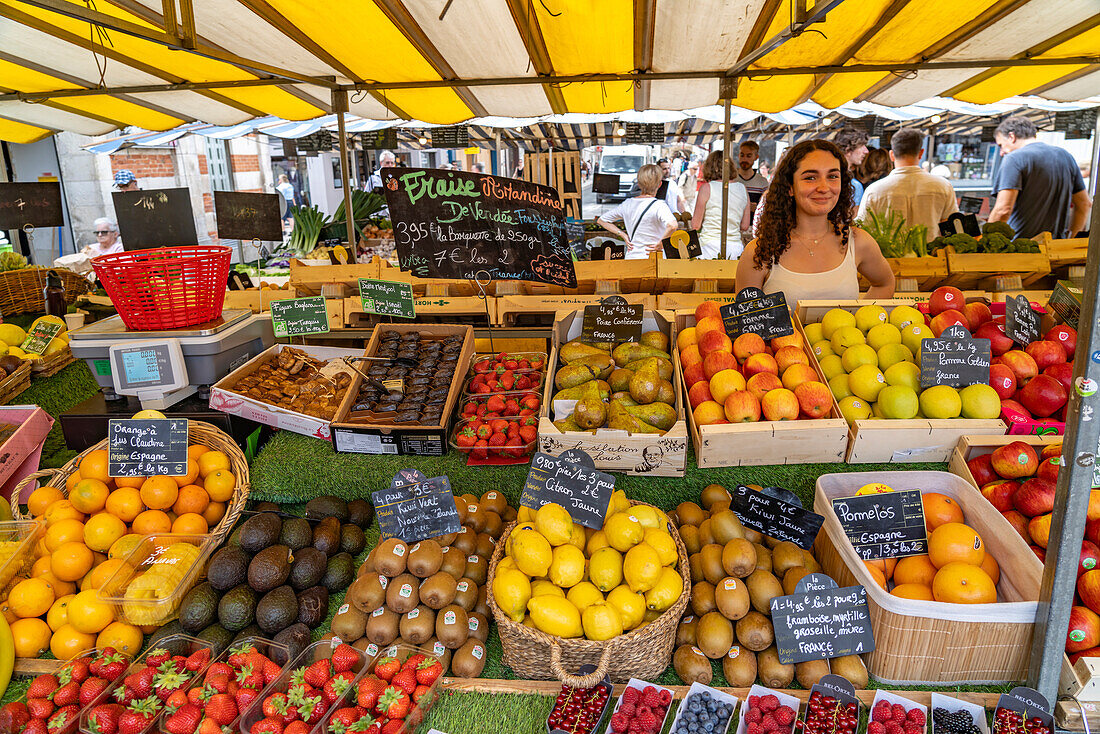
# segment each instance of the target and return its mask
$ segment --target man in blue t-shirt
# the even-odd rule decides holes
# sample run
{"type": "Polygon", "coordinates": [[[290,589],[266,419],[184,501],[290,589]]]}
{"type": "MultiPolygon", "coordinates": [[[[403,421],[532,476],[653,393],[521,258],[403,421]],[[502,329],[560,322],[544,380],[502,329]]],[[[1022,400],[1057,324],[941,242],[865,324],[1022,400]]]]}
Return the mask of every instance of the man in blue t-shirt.
{"type": "Polygon", "coordinates": [[[1086,229],[1091,203],[1078,164],[1068,151],[1036,140],[1036,126],[1024,116],[1011,116],[1001,122],[995,132],[995,139],[1004,157],[993,186],[996,199],[989,216],[989,221],[1007,221],[1019,237],[1034,238],[1042,232],[1050,232],[1055,239],[1069,238],[1086,229]]]}

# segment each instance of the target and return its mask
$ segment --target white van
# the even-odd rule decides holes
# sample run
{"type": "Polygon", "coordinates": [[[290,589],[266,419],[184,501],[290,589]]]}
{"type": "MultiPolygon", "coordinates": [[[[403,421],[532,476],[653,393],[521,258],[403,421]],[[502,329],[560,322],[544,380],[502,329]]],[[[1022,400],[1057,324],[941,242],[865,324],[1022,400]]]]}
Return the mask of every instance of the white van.
{"type": "Polygon", "coordinates": [[[656,162],[650,147],[642,145],[627,145],[623,146],[611,146],[603,148],[599,162],[598,173],[619,175],[619,189],[618,194],[597,194],[597,203],[622,200],[630,197],[631,190],[634,189],[637,172],[644,164],[656,162]]]}

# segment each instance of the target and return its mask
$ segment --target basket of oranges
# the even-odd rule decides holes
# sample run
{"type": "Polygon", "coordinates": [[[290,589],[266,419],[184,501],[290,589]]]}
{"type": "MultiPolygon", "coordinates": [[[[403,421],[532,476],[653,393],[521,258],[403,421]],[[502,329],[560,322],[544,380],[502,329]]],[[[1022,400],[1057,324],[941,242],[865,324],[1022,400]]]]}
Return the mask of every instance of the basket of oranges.
{"type": "Polygon", "coordinates": [[[228,535],[244,507],[249,491],[249,473],[245,457],[231,437],[209,423],[191,420],[188,425],[188,471],[182,476],[109,477],[107,439],[79,454],[61,469],[39,471],[28,476],[13,490],[11,502],[14,520],[35,520],[42,526],[30,570],[11,578],[0,590],[0,609],[11,622],[17,657],[35,658],[49,649],[60,660],[89,647],[120,646],[145,632],[103,598],[101,587],[124,570],[127,560],[148,535],[165,535],[210,539],[201,545],[213,549],[228,535]],[[25,488],[37,481],[43,484],[30,494],[24,507],[18,502],[25,488]]]}

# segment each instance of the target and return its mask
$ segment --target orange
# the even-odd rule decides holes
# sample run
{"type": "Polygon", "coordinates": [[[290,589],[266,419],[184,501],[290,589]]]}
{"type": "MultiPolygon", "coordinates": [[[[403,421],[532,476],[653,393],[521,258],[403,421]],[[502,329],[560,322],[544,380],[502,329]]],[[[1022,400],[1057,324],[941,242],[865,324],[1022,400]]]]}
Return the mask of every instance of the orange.
{"type": "Polygon", "coordinates": [[[105,483],[96,479],[83,479],[70,491],[69,499],[77,510],[87,514],[93,514],[103,509],[110,491],[105,483]]]}
{"type": "Polygon", "coordinates": [[[202,515],[194,513],[185,513],[176,518],[171,527],[171,533],[200,535],[208,533],[209,528],[207,522],[202,515]]]}
{"type": "Polygon", "coordinates": [[[188,484],[180,488],[176,501],[173,506],[173,511],[178,514],[193,513],[202,514],[206,509],[209,503],[209,497],[205,489],[193,484],[188,484]]]}
{"type": "Polygon", "coordinates": [[[105,510],[125,522],[132,522],[144,508],[139,490],[131,487],[122,487],[110,493],[106,501],[105,510]]]}
{"type": "Polygon", "coordinates": [[[50,584],[53,590],[55,598],[59,598],[66,595],[75,594],[78,590],[77,586],[74,582],[60,581],[51,570],[38,578],[40,578],[50,584]]]}
{"type": "Polygon", "coordinates": [[[883,572],[878,566],[874,565],[875,561],[864,561],[865,566],[872,578],[883,590],[887,589],[885,577],[883,572]]]}
{"type": "Polygon", "coordinates": [[[38,617],[46,613],[55,601],[54,589],[48,581],[42,578],[31,578],[19,582],[11,590],[8,597],[8,602],[14,614],[20,618],[38,617]]]}
{"type": "Polygon", "coordinates": [[[76,597],[70,594],[63,597],[58,598],[51,607],[46,616],[46,620],[51,630],[55,631],[68,623],[68,608],[69,602],[76,597]]]}
{"type": "Polygon", "coordinates": [[[187,470],[185,474],[170,477],[175,480],[178,486],[182,487],[191,484],[195,482],[199,475],[199,466],[197,461],[189,458],[187,465],[187,470]]]}
{"type": "Polygon", "coordinates": [[[95,647],[96,635],[78,632],[71,623],[63,626],[54,633],[50,641],[50,650],[57,659],[62,660],[71,659],[81,652],[95,647]]]}
{"type": "Polygon", "coordinates": [[[94,561],[93,552],[82,542],[69,542],[64,544],[51,554],[51,571],[59,580],[74,582],[79,581],[90,571],[94,561]]]}
{"type": "Polygon", "coordinates": [[[41,576],[45,573],[48,573],[50,569],[50,558],[48,554],[37,559],[32,566],[30,574],[32,578],[41,576]]]}
{"type": "Polygon", "coordinates": [[[946,523],[935,529],[928,537],[929,560],[939,569],[950,563],[957,562],[980,566],[985,556],[984,543],[976,531],[963,523],[946,523]]]}
{"type": "Polygon", "coordinates": [[[18,619],[19,619],[12,610],[8,602],[6,600],[0,603],[0,613],[2,613],[5,620],[10,625],[18,619]]]}
{"type": "Polygon", "coordinates": [[[935,600],[944,602],[969,604],[978,603],[993,603],[997,601],[995,585],[987,573],[977,566],[959,562],[952,562],[941,567],[934,579],[932,589],[935,600]]]}
{"type": "Polygon", "coordinates": [[[139,489],[147,478],[148,477],[118,477],[114,479],[115,486],[118,488],[123,488],[123,487],[139,489]]]}
{"type": "Polygon", "coordinates": [[[107,626],[98,636],[96,640],[96,647],[101,649],[107,647],[112,647],[119,652],[132,658],[137,656],[141,649],[144,636],[139,628],[121,621],[116,621],[107,626]]]}
{"type": "Polygon", "coordinates": [[[232,498],[236,485],[236,479],[233,473],[225,469],[220,469],[206,476],[204,484],[205,489],[212,501],[223,502],[227,502],[232,498]]]}
{"type": "Polygon", "coordinates": [[[222,502],[210,502],[202,514],[204,518],[207,522],[209,527],[213,527],[225,516],[226,505],[222,502]]]}
{"type": "Polygon", "coordinates": [[[110,477],[108,473],[108,451],[104,449],[100,449],[89,452],[80,462],[78,466],[78,470],[81,476],[86,479],[90,478],[97,479],[105,483],[109,481],[110,477]]]}
{"type": "Polygon", "coordinates": [[[50,646],[52,631],[44,620],[36,618],[18,619],[10,625],[13,638],[16,657],[34,659],[50,650],[50,646]]]}
{"type": "Polygon", "coordinates": [[[201,455],[210,451],[209,447],[199,444],[193,444],[188,447],[188,457],[197,461],[201,455]]]}
{"type": "Polygon", "coordinates": [[[158,510],[148,510],[138,515],[133,522],[131,530],[135,533],[140,535],[170,532],[172,523],[169,517],[165,512],[158,510]]]}
{"type": "Polygon", "coordinates": [[[85,514],[75,508],[70,500],[65,499],[54,502],[50,505],[46,511],[44,516],[48,527],[62,520],[69,519],[75,519],[82,522],[86,518],[85,514]]]}
{"type": "Polygon", "coordinates": [[[999,581],[1000,572],[998,564],[991,553],[987,553],[980,567],[991,579],[995,586],[999,581]]]}
{"type": "Polygon", "coordinates": [[[200,473],[204,479],[211,474],[222,469],[229,470],[229,464],[228,457],[223,453],[219,451],[208,451],[201,454],[198,458],[198,462],[200,473]]]}
{"type": "Polygon", "coordinates": [[[894,582],[898,585],[918,584],[930,587],[937,571],[936,567],[932,564],[927,555],[920,555],[903,558],[898,561],[893,576],[894,582]]]}
{"type": "Polygon", "coordinates": [[[902,598],[931,601],[935,600],[931,588],[922,584],[898,584],[890,593],[893,595],[902,598]]]}
{"type": "Polygon", "coordinates": [[[101,588],[113,574],[125,565],[124,561],[119,558],[112,558],[95,565],[93,568],[85,577],[82,581],[81,590],[101,588]]]}
{"type": "Polygon", "coordinates": [[[108,559],[124,559],[142,540],[142,535],[135,532],[132,532],[122,537],[112,545],[108,552],[108,559]]]}
{"type": "Polygon", "coordinates": [[[83,522],[75,519],[64,519],[49,527],[46,532],[44,543],[48,552],[52,553],[65,543],[83,540],[84,526],[83,522]]]}
{"type": "Polygon", "coordinates": [[[44,486],[35,490],[28,499],[27,503],[28,509],[32,516],[37,517],[42,516],[53,502],[64,499],[62,491],[52,486],[44,486]]]}
{"type": "Polygon", "coordinates": [[[162,510],[170,508],[176,501],[179,487],[172,478],[164,476],[155,476],[147,479],[140,489],[140,496],[146,507],[156,510],[162,510]]]}
{"type": "Polygon", "coordinates": [[[892,579],[897,563],[897,558],[884,558],[884,574],[886,579],[888,580],[892,579]]]}
{"type": "Polygon", "coordinates": [[[79,471],[74,471],[66,480],[66,491],[70,491],[76,484],[84,478],[80,475],[79,471]]]}
{"type": "Polygon", "coordinates": [[[114,515],[106,512],[90,517],[85,525],[83,538],[86,545],[93,551],[107,552],[113,543],[126,534],[127,529],[125,522],[114,515]]]}
{"type": "Polygon", "coordinates": [[[948,523],[964,523],[964,515],[962,509],[954,499],[943,494],[937,493],[924,493],[922,497],[922,501],[927,531],[932,532],[941,525],[948,523]]]}
{"type": "Polygon", "coordinates": [[[111,604],[99,600],[95,588],[79,592],[69,604],[69,623],[79,632],[87,634],[97,634],[107,627],[114,619],[114,610],[111,604]]]}

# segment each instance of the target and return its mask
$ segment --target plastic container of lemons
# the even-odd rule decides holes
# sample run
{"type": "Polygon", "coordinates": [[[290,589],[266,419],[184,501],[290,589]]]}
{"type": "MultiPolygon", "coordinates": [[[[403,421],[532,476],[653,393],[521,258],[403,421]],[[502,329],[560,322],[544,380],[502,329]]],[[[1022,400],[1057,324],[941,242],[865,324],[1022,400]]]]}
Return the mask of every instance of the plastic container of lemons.
{"type": "Polygon", "coordinates": [[[0,590],[5,590],[15,577],[21,575],[29,575],[29,571],[35,559],[35,545],[46,529],[44,523],[34,520],[0,522],[0,590]]]}
{"type": "Polygon", "coordinates": [[[210,535],[160,533],[145,535],[125,557],[123,563],[98,590],[97,598],[114,606],[117,619],[139,626],[162,625],[176,618],[183,598],[189,590],[204,578],[207,560],[214,549],[215,539],[210,535]]]}

